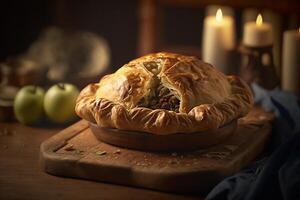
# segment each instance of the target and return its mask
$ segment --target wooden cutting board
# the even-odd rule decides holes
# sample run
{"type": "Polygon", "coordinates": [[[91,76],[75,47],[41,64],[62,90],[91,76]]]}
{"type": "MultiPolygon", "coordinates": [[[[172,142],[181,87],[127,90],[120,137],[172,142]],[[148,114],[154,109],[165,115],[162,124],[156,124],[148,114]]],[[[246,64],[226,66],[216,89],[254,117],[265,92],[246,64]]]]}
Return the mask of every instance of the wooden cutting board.
{"type": "Polygon", "coordinates": [[[184,193],[206,193],[222,179],[236,172],[254,160],[263,150],[267,142],[271,132],[271,122],[273,115],[265,112],[256,107],[249,115],[243,118],[238,121],[238,126],[234,134],[224,142],[205,149],[189,152],[171,152],[167,153],[147,152],[126,149],[106,144],[98,140],[91,131],[87,122],[83,120],[63,130],[49,139],[43,142],[40,150],[43,169],[48,173],[59,176],[81,178],[91,180],[146,188],[169,192],[184,193]]]}

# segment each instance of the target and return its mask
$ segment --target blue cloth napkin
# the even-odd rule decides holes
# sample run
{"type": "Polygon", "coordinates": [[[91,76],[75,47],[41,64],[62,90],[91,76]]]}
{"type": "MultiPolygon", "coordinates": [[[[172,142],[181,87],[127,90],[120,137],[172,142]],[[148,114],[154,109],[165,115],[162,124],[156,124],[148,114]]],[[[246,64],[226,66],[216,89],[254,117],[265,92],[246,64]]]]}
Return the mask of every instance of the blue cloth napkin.
{"type": "Polygon", "coordinates": [[[298,98],[293,93],[282,91],[277,88],[271,91],[268,91],[255,84],[252,84],[252,88],[254,92],[255,99],[255,103],[260,105],[267,111],[271,111],[275,113],[276,117],[273,124],[273,132],[271,140],[270,149],[271,155],[252,164],[234,175],[223,180],[207,195],[206,200],[241,200],[274,199],[296,200],[300,198],[300,103],[298,98]]]}

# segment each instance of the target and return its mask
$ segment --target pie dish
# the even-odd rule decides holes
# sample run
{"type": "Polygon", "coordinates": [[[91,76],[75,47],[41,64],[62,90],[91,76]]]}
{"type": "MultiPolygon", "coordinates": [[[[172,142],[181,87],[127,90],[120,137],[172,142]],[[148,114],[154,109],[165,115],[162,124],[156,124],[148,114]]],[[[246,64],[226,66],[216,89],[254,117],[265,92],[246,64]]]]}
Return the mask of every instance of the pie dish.
{"type": "Polygon", "coordinates": [[[185,134],[210,130],[215,130],[224,125],[232,121],[244,116],[250,111],[253,103],[253,96],[248,86],[240,79],[236,76],[226,76],[211,65],[200,60],[195,57],[163,52],[147,55],[129,62],[114,73],[103,77],[99,82],[90,84],[82,90],[77,100],[75,111],[82,118],[101,127],[132,131],[143,132],[159,135],[168,135],[178,133],[183,133],[185,134]]]}

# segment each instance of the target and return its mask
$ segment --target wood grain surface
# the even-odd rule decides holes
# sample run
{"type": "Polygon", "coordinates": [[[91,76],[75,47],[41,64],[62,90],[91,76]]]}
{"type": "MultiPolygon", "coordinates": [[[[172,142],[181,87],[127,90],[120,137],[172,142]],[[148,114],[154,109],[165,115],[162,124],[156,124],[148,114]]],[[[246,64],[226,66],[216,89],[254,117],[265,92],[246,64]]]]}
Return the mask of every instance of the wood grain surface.
{"type": "Polygon", "coordinates": [[[138,200],[142,199],[149,200],[192,200],[201,199],[201,196],[183,195],[178,195],[137,188],[123,186],[105,183],[59,177],[50,175],[44,172],[39,163],[39,151],[41,143],[61,130],[62,128],[31,127],[22,125],[18,123],[6,123],[0,122],[0,200],[14,200],[18,199],[23,200],[55,200],[75,200],[103,199],[108,200],[123,199],[138,200]]]}
{"type": "Polygon", "coordinates": [[[225,177],[234,173],[251,162],[257,156],[262,152],[267,142],[270,135],[271,129],[270,121],[273,116],[259,109],[256,109],[246,117],[239,120],[237,129],[233,135],[225,141],[217,145],[208,148],[190,152],[172,152],[164,153],[146,152],[120,148],[99,141],[91,131],[88,126],[88,122],[81,121],[55,135],[46,141],[41,146],[41,159],[45,171],[55,175],[80,178],[140,187],[176,193],[200,193],[204,194],[225,177]]]}

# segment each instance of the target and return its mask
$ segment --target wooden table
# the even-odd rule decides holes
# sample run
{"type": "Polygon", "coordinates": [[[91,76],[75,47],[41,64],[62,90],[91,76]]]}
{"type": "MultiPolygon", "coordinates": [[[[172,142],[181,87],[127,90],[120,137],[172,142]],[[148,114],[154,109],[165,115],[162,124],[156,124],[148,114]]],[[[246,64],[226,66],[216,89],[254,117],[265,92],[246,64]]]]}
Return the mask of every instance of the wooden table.
{"type": "Polygon", "coordinates": [[[148,190],[109,184],[96,182],[51,176],[43,172],[39,163],[39,150],[41,142],[58,132],[61,128],[50,128],[30,127],[22,125],[18,123],[0,123],[0,199],[10,200],[11,199],[67,199],[126,199],[157,199],[161,200],[166,199],[178,200],[195,199],[200,199],[196,196],[186,196],[171,194],[148,190]]]}

